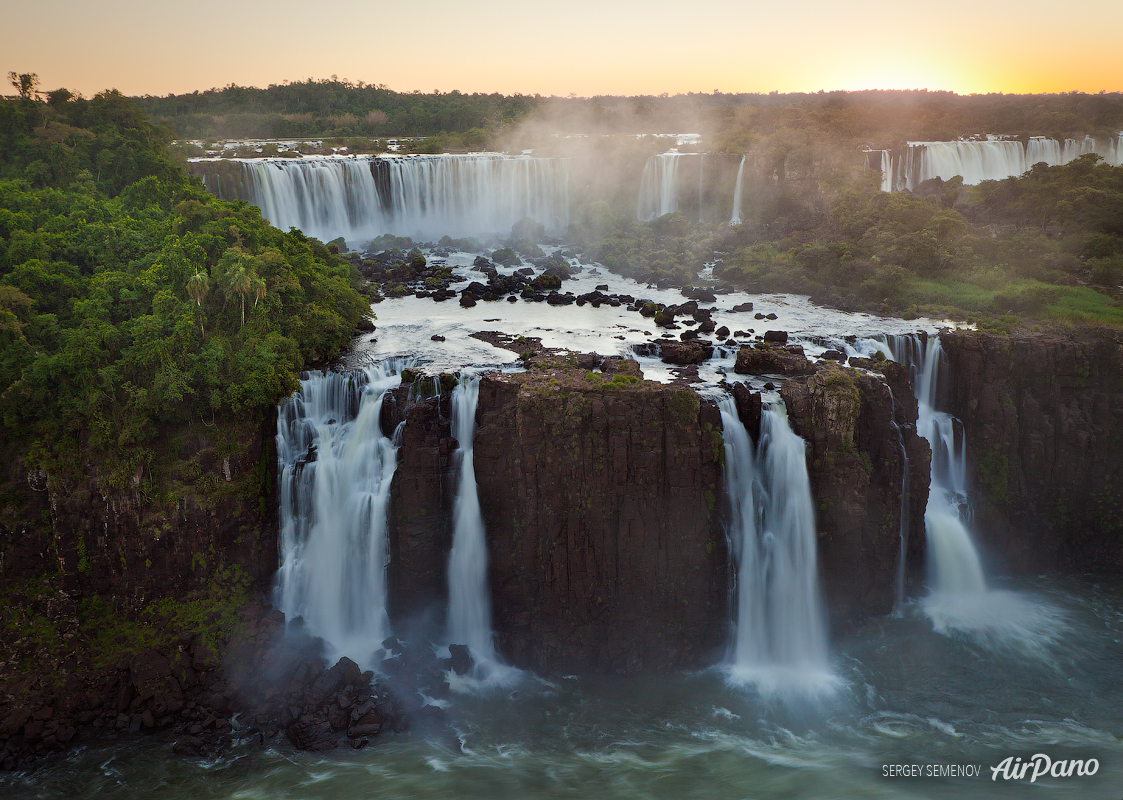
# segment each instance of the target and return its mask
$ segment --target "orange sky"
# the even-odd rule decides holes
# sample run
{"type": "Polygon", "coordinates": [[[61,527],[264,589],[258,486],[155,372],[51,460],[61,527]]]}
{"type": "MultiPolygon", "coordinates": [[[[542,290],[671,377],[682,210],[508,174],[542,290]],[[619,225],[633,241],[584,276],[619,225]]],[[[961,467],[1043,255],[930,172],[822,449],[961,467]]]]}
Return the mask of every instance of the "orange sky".
{"type": "Polygon", "coordinates": [[[754,92],[881,88],[924,88],[971,92],[1123,91],[1123,1],[1089,0],[1070,13],[1055,3],[983,4],[952,0],[923,9],[887,2],[843,3],[815,0],[785,4],[719,0],[675,4],[662,0],[579,0],[545,3],[482,0],[474,4],[436,0],[411,4],[343,1],[326,6],[282,0],[270,3],[167,4],[126,0],[98,4],[73,0],[39,0],[0,11],[0,69],[38,72],[43,89],[64,86],[90,95],[109,86],[130,94],[179,93],[232,83],[262,86],[288,79],[339,77],[384,84],[396,90],[489,91],[567,95],[675,93],[693,91],[754,92]]]}

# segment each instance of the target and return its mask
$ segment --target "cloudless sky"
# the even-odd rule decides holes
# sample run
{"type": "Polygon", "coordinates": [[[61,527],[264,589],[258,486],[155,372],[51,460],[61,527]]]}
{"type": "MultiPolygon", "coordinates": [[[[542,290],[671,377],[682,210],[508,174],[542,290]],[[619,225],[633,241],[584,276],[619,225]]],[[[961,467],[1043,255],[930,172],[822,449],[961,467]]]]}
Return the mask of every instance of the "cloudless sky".
{"type": "Polygon", "coordinates": [[[0,71],[37,72],[44,90],[63,86],[90,95],[108,87],[130,94],[179,93],[229,84],[264,86],[284,80],[337,77],[383,84],[395,90],[567,94],[652,94],[697,91],[749,92],[924,88],[972,92],[1123,91],[1123,0],[1090,0],[1069,4],[1029,0],[1013,3],[984,3],[950,0],[938,3],[724,0],[579,0],[538,2],[429,0],[384,2],[346,0],[325,4],[292,0],[168,3],[157,0],[40,0],[18,3],[6,0],[0,10],[0,71]]]}

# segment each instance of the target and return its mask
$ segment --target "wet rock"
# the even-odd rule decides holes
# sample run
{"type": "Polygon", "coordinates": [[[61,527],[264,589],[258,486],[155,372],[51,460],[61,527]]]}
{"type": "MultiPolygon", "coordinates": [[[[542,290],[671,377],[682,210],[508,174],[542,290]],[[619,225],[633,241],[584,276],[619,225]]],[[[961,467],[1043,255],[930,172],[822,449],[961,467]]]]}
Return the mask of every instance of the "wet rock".
{"type": "Polygon", "coordinates": [[[766,343],[773,344],[786,344],[788,339],[788,334],[784,331],[777,331],[769,330],[764,333],[763,339],[766,343]]]}
{"type": "Polygon", "coordinates": [[[752,302],[747,302],[735,305],[732,309],[733,312],[746,312],[753,311],[754,306],[752,302]]]}
{"type": "Polygon", "coordinates": [[[445,336],[437,334],[431,335],[431,341],[438,342],[443,342],[447,340],[445,336]]]}
{"type": "Polygon", "coordinates": [[[789,375],[805,375],[813,373],[816,367],[800,352],[791,352],[787,350],[764,345],[756,347],[742,346],[738,351],[734,371],[739,374],[759,375],[766,374],[789,375]]]}
{"type": "Polygon", "coordinates": [[[335,749],[338,745],[338,741],[332,730],[331,724],[327,720],[317,721],[309,715],[304,715],[298,720],[291,723],[285,728],[285,735],[289,742],[298,750],[315,752],[335,749]]]}
{"type": "Polygon", "coordinates": [[[469,648],[465,645],[452,644],[449,648],[451,660],[450,664],[452,671],[458,675],[465,675],[471,670],[475,663],[474,659],[471,654],[469,648]]]}
{"type": "Polygon", "coordinates": [[[905,461],[901,451],[902,443],[908,455],[910,495],[906,510],[911,545],[923,543],[923,514],[927,499],[929,461],[927,443],[915,433],[915,415],[905,418],[892,400],[889,388],[880,376],[866,375],[825,360],[806,381],[788,380],[781,389],[793,430],[806,440],[808,473],[816,503],[820,569],[833,631],[851,628],[869,617],[890,613],[893,605],[900,548],[901,492],[905,461]]]}
{"type": "Polygon", "coordinates": [[[644,381],[635,373],[609,376],[607,358],[604,377],[559,363],[522,374],[485,376],[481,381],[475,453],[477,479],[492,558],[493,615],[499,652],[513,665],[539,670],[618,672],[675,669],[708,661],[725,640],[726,546],[715,499],[721,494],[719,413],[689,389],[644,381]],[[664,632],[668,620],[674,620],[675,633],[664,632]]]}
{"type": "Polygon", "coordinates": [[[754,443],[758,441],[762,414],[762,399],[759,393],[751,391],[745,384],[739,382],[732,385],[732,392],[738,415],[754,443]]]}
{"type": "Polygon", "coordinates": [[[1123,334],[1117,330],[1080,328],[1070,332],[1024,332],[1007,336],[960,330],[939,333],[947,362],[946,379],[941,377],[947,410],[961,420],[972,467],[970,474],[974,519],[972,531],[985,551],[996,554],[1009,569],[1034,573],[1045,570],[1120,574],[1123,570],[1123,547],[1119,547],[1123,504],[1123,334]]]}

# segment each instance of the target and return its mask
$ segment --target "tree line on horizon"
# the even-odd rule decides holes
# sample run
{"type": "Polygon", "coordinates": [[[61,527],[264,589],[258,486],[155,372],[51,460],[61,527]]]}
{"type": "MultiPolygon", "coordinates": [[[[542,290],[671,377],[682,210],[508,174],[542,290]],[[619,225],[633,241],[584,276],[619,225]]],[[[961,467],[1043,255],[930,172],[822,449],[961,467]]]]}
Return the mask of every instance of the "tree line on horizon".
{"type": "Polygon", "coordinates": [[[1024,136],[1039,135],[1061,138],[1123,131],[1123,93],[1010,95],[962,95],[940,91],[872,91],[771,94],[698,93],[654,96],[553,97],[451,92],[397,92],[381,85],[310,79],[260,88],[233,85],[185,94],[135,98],[153,121],[166,123],[182,138],[254,138],[430,136],[480,130],[496,136],[529,122],[555,133],[614,133],[697,132],[713,136],[719,148],[751,147],[753,138],[789,128],[834,141],[859,140],[881,147],[902,140],[943,140],[984,133],[1024,136]]]}

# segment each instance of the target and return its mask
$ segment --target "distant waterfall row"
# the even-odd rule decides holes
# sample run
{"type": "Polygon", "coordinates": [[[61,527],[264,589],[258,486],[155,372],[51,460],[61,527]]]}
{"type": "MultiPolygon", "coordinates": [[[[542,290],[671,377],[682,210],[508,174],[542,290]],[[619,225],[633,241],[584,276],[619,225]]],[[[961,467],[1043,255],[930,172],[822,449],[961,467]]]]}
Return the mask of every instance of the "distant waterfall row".
{"type": "Polygon", "coordinates": [[[866,165],[882,173],[882,191],[914,191],[923,181],[938,177],[947,181],[958,175],[962,176],[965,185],[974,185],[986,180],[999,180],[1022,175],[1038,162],[1053,166],[1066,164],[1083,155],[1097,153],[1109,166],[1123,166],[1123,132],[1111,138],[1055,139],[1033,136],[1026,142],[996,138],[980,141],[910,142],[905,153],[895,153],[886,150],[866,152],[866,165]]]}
{"type": "Polygon", "coordinates": [[[425,238],[476,236],[492,234],[509,235],[512,224],[529,216],[554,231],[563,231],[569,222],[569,174],[567,160],[491,154],[467,155],[427,155],[275,160],[199,160],[192,163],[192,170],[201,176],[208,188],[222,198],[244,200],[259,207],[267,220],[280,229],[295,227],[326,242],[341,236],[354,246],[359,246],[384,233],[425,238]]]}

